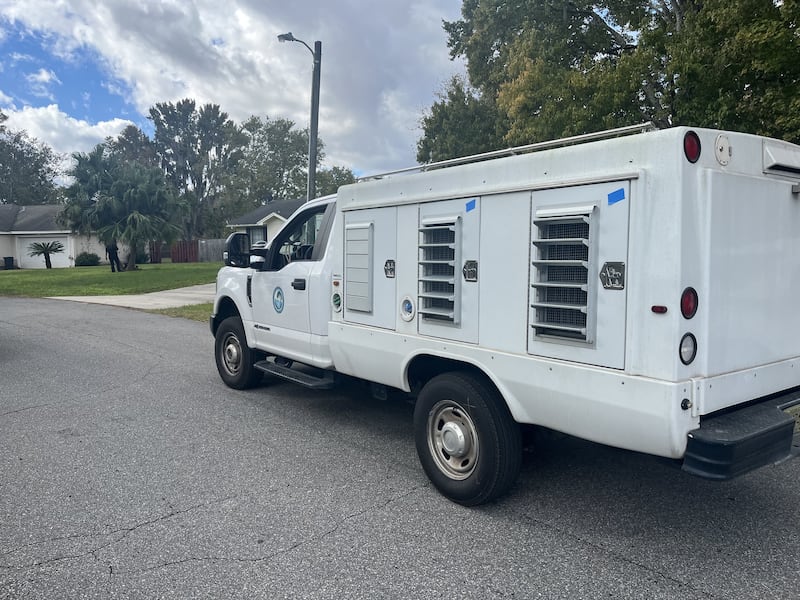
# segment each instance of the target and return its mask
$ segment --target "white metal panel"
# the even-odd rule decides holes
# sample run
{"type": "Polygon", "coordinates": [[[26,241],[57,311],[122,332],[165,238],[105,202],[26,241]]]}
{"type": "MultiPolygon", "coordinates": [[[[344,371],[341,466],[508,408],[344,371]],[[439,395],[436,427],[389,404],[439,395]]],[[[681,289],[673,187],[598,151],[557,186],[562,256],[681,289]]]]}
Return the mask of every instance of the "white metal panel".
{"type": "Polygon", "coordinates": [[[396,319],[395,282],[394,274],[387,271],[387,262],[397,260],[397,207],[388,207],[347,212],[343,214],[344,260],[343,284],[345,297],[343,317],[346,321],[390,329],[394,328],[396,319]]]}
{"type": "Polygon", "coordinates": [[[479,338],[482,346],[509,352],[525,354],[527,345],[528,294],[528,273],[530,256],[527,246],[530,232],[531,191],[482,197],[481,211],[481,263],[479,267],[480,295],[480,329],[479,338]]]}
{"type": "MultiPolygon", "coordinates": [[[[621,285],[601,286],[601,275],[608,271],[607,265],[614,263],[627,266],[628,218],[631,186],[628,181],[621,181],[533,192],[532,219],[538,214],[553,217],[559,208],[567,217],[574,217],[577,210],[585,211],[589,207],[594,207],[591,216],[590,256],[588,277],[589,311],[587,315],[588,328],[592,329],[587,342],[536,335],[531,328],[528,350],[531,354],[620,369],[625,366],[625,352],[627,288],[631,283],[625,274],[621,285]]],[[[531,289],[531,299],[535,295],[531,289]]]]}
{"type": "Polygon", "coordinates": [[[395,266],[396,295],[393,304],[397,332],[410,335],[417,335],[417,321],[415,316],[405,319],[401,315],[401,305],[407,299],[411,301],[416,312],[418,285],[418,247],[419,205],[414,205],[397,206],[397,229],[396,233],[398,254],[395,266]]]}
{"type": "Polygon", "coordinates": [[[710,186],[710,221],[708,233],[708,291],[700,290],[700,308],[696,317],[684,325],[688,329],[695,329],[707,318],[707,334],[697,333],[701,361],[705,359],[704,375],[711,376],[800,356],[800,311],[797,306],[800,295],[800,202],[786,182],[712,172],[708,174],[710,186]]]}

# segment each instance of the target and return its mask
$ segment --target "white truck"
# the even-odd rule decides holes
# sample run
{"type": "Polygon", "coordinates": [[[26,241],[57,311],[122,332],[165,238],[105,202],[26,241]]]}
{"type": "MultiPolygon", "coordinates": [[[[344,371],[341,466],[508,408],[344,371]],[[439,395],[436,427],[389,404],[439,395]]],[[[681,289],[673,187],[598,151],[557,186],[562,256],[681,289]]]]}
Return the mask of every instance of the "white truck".
{"type": "Polygon", "coordinates": [[[493,153],[387,174],[341,187],[336,195],[309,202],[294,214],[266,248],[252,249],[245,233],[229,236],[210,323],[219,373],[226,385],[239,389],[256,385],[265,373],[315,388],[329,388],[341,373],[409,393],[415,399],[414,435],[421,466],[441,493],[460,504],[476,506],[508,491],[521,468],[521,425],[539,426],[612,446],[677,459],[688,473],[725,480],[798,453],[797,416],[800,411],[800,146],[758,136],[713,130],[681,128],[656,131],[640,126],[493,153]]]}

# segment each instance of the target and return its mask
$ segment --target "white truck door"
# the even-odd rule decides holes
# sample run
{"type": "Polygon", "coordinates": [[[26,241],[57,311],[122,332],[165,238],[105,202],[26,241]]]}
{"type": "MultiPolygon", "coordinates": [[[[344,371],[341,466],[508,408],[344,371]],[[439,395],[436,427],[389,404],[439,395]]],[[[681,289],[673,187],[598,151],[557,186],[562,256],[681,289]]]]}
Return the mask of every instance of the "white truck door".
{"type": "Polygon", "coordinates": [[[319,263],[325,241],[320,232],[328,205],[318,205],[299,213],[279,232],[270,245],[271,249],[263,269],[253,274],[251,292],[255,337],[259,348],[301,361],[312,361],[310,321],[309,287],[312,283],[312,274],[319,269],[319,263]]]}

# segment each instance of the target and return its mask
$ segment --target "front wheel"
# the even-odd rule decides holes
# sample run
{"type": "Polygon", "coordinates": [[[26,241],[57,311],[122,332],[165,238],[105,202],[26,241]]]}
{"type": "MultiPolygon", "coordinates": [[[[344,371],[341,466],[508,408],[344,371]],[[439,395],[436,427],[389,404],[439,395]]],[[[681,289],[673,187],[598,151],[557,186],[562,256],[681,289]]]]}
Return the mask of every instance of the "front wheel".
{"type": "Polygon", "coordinates": [[[238,317],[228,317],[218,327],[215,338],[215,358],[218,371],[225,384],[234,389],[247,389],[255,386],[261,381],[263,373],[253,366],[256,361],[257,353],[248,347],[242,323],[238,317]]]}
{"type": "Polygon", "coordinates": [[[416,449],[424,470],[437,489],[448,498],[463,505],[472,506],[487,502],[505,493],[515,481],[520,469],[522,452],[520,426],[513,420],[500,394],[482,379],[469,373],[453,372],[439,375],[432,379],[424,386],[417,399],[414,415],[414,425],[416,449]]]}

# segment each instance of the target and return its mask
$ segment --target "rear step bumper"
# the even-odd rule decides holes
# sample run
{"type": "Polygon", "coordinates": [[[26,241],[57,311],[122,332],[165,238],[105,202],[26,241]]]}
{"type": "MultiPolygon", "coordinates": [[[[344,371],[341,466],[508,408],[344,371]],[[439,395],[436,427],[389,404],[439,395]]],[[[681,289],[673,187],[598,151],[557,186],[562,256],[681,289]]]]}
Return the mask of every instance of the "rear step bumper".
{"type": "Polygon", "coordinates": [[[800,453],[800,389],[795,389],[787,393],[772,397],[741,408],[718,413],[701,418],[700,427],[688,433],[688,441],[682,469],[691,474],[710,479],[721,480],[730,479],[766,465],[777,463],[800,453]]]}

